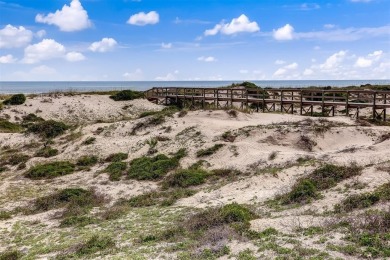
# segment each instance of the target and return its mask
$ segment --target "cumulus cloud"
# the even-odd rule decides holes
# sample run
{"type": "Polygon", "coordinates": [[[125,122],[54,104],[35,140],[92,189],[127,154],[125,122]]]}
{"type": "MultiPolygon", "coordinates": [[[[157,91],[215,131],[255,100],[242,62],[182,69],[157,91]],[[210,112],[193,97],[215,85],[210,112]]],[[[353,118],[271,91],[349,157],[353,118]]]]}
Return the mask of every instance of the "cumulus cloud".
{"type": "Polygon", "coordinates": [[[277,40],[281,41],[286,40],[292,40],[293,38],[294,29],[290,24],[286,24],[286,25],[276,30],[274,30],[273,35],[273,37],[277,40]]]}
{"type": "Polygon", "coordinates": [[[161,48],[165,49],[169,49],[172,48],[172,43],[164,43],[164,41],[161,45],[161,48]]]}
{"type": "Polygon", "coordinates": [[[69,6],[65,4],[62,9],[58,10],[54,13],[49,13],[48,15],[38,14],[35,19],[36,22],[43,23],[51,25],[57,25],[61,31],[69,32],[82,30],[91,27],[92,24],[88,17],[87,11],[84,9],[79,0],[72,0],[69,6]]]}
{"type": "Polygon", "coordinates": [[[301,3],[300,10],[307,11],[318,9],[320,9],[321,8],[319,4],[315,3],[303,3],[302,5],[301,3]]]}
{"type": "Polygon", "coordinates": [[[4,27],[4,28],[0,30],[0,49],[3,48],[16,48],[25,46],[30,43],[33,37],[33,32],[29,30],[22,26],[16,27],[13,26],[9,24],[4,27]]]}
{"type": "Polygon", "coordinates": [[[12,56],[14,55],[12,55],[8,54],[10,55],[0,56],[0,64],[9,64],[14,63],[18,60],[12,56]]]}
{"type": "Polygon", "coordinates": [[[117,44],[116,40],[112,38],[103,38],[101,41],[95,42],[90,45],[89,50],[93,51],[94,52],[107,52],[113,49],[114,49],[117,44]]]}
{"type": "Polygon", "coordinates": [[[66,54],[65,57],[66,60],[71,62],[75,62],[85,60],[85,56],[81,53],[77,52],[70,52],[66,54]]]}
{"type": "Polygon", "coordinates": [[[176,70],[172,73],[169,73],[165,76],[159,76],[155,78],[155,80],[162,81],[173,81],[177,80],[177,74],[179,74],[179,72],[180,71],[176,70]]]}
{"type": "Polygon", "coordinates": [[[198,57],[197,60],[200,61],[209,62],[213,62],[217,61],[215,57],[210,56],[206,57],[204,56],[200,56],[202,57],[198,57]]]}
{"type": "Polygon", "coordinates": [[[335,53],[326,59],[326,61],[322,64],[320,66],[321,69],[329,70],[337,68],[337,67],[344,59],[347,53],[345,52],[347,51],[340,51],[336,53],[335,53]]]}
{"type": "Polygon", "coordinates": [[[257,23],[256,21],[251,22],[247,16],[243,14],[237,18],[233,18],[231,22],[226,24],[223,20],[220,24],[215,25],[215,27],[211,29],[206,30],[204,33],[205,36],[211,36],[215,35],[219,33],[226,35],[232,35],[245,32],[250,33],[256,32],[260,30],[260,28],[257,23]]]}
{"type": "Polygon", "coordinates": [[[286,63],[286,61],[282,60],[276,60],[275,63],[277,65],[282,65],[286,63]]]}
{"type": "Polygon", "coordinates": [[[372,66],[374,62],[378,61],[381,57],[383,53],[382,49],[378,51],[376,51],[367,55],[367,57],[358,57],[358,58],[355,63],[354,66],[360,68],[365,68],[370,67],[372,66]]]}
{"type": "Polygon", "coordinates": [[[281,76],[286,74],[286,73],[290,71],[295,70],[298,68],[298,63],[294,62],[294,63],[289,64],[283,67],[278,69],[273,75],[275,77],[281,76]]]}
{"type": "Polygon", "coordinates": [[[128,19],[127,23],[132,25],[143,26],[150,24],[150,25],[157,24],[159,21],[159,15],[156,11],[152,11],[148,13],[141,12],[133,15],[128,19]]]}
{"type": "Polygon", "coordinates": [[[49,59],[62,57],[64,56],[66,51],[64,46],[61,44],[52,39],[44,39],[39,43],[32,45],[27,46],[24,51],[24,57],[23,62],[26,63],[30,64],[39,62],[43,60],[47,60],[49,59]]]}

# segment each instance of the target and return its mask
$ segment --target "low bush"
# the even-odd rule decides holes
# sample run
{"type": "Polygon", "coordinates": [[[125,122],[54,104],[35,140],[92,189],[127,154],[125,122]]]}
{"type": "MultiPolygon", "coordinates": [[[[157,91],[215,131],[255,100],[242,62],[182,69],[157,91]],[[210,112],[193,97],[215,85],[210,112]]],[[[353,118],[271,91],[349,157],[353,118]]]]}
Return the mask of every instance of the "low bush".
{"type": "Polygon", "coordinates": [[[16,260],[21,259],[23,255],[20,251],[14,250],[8,250],[10,251],[5,251],[1,253],[0,254],[0,260],[16,260]]]}
{"type": "Polygon", "coordinates": [[[167,188],[170,187],[175,187],[186,188],[186,187],[199,185],[205,183],[206,179],[209,175],[210,174],[206,171],[202,169],[187,169],[183,170],[180,170],[171,175],[166,178],[163,183],[163,187],[167,188]]]}
{"type": "Polygon", "coordinates": [[[23,94],[16,94],[14,95],[13,95],[8,99],[3,102],[6,105],[20,105],[24,103],[25,103],[26,99],[26,96],[23,94]]]}
{"type": "Polygon", "coordinates": [[[75,253],[79,257],[92,254],[100,251],[115,247],[115,243],[113,239],[111,237],[95,235],[89,239],[85,242],[79,245],[75,253]]]}
{"type": "Polygon", "coordinates": [[[63,207],[71,203],[77,204],[81,206],[91,205],[93,192],[91,191],[80,188],[67,188],[69,189],[64,189],[53,194],[46,196],[38,198],[35,200],[32,208],[32,212],[36,213],[37,212],[41,212],[63,207]]]}
{"type": "Polygon", "coordinates": [[[96,139],[95,137],[89,137],[81,143],[83,144],[81,145],[90,145],[94,143],[95,143],[96,139]]]}
{"type": "Polygon", "coordinates": [[[0,166],[0,173],[4,172],[9,170],[9,168],[5,166],[0,166]]]}
{"type": "Polygon", "coordinates": [[[65,123],[52,120],[48,120],[48,121],[39,122],[35,124],[30,125],[27,129],[27,132],[33,133],[45,138],[54,138],[58,136],[63,134],[70,127],[65,124],[65,123]]]}
{"type": "Polygon", "coordinates": [[[171,157],[161,154],[157,155],[153,157],[148,157],[144,156],[133,160],[130,164],[130,167],[128,173],[128,178],[132,179],[143,180],[154,180],[159,179],[166,175],[170,171],[178,167],[179,165],[179,160],[184,157],[186,153],[184,149],[180,149],[176,154],[171,157]]]}
{"type": "Polygon", "coordinates": [[[93,155],[85,155],[87,156],[83,156],[78,159],[76,165],[79,166],[84,167],[88,167],[93,166],[98,163],[98,157],[93,155]]]}
{"type": "Polygon", "coordinates": [[[131,134],[134,135],[140,130],[150,126],[154,126],[159,125],[165,122],[165,118],[168,117],[173,117],[174,114],[180,110],[177,107],[173,106],[168,106],[170,107],[166,107],[160,111],[153,111],[145,112],[140,115],[140,117],[149,117],[144,120],[144,121],[136,123],[132,130],[131,134]]]}
{"type": "Polygon", "coordinates": [[[110,96],[110,98],[116,101],[124,101],[137,99],[145,97],[144,96],[143,92],[137,91],[128,90],[124,90],[110,96]]]}
{"type": "Polygon", "coordinates": [[[109,173],[109,179],[112,181],[119,181],[124,172],[127,168],[127,163],[123,162],[112,162],[112,163],[108,165],[104,171],[108,173],[109,173]]]}
{"type": "Polygon", "coordinates": [[[215,145],[211,147],[206,149],[202,149],[200,150],[196,153],[197,157],[202,157],[209,156],[215,153],[225,145],[223,144],[215,144],[215,145]]]}
{"type": "Polygon", "coordinates": [[[8,164],[13,165],[18,165],[24,163],[26,163],[30,158],[31,157],[25,154],[21,154],[17,153],[18,154],[14,154],[9,157],[8,164]]]}
{"type": "Polygon", "coordinates": [[[6,220],[11,218],[12,216],[12,214],[10,212],[6,211],[0,211],[0,220],[6,220]]]}
{"type": "Polygon", "coordinates": [[[39,117],[32,113],[31,113],[27,115],[22,117],[24,125],[26,123],[36,122],[40,122],[45,121],[42,117],[39,117]]]}
{"type": "Polygon", "coordinates": [[[167,191],[154,191],[146,193],[133,197],[128,200],[122,201],[118,203],[128,205],[131,207],[144,207],[156,205],[165,206],[169,206],[175,203],[179,199],[189,197],[195,194],[196,192],[192,190],[186,189],[182,189],[178,188],[180,189],[175,189],[167,191]]]}
{"type": "Polygon", "coordinates": [[[37,157],[42,157],[49,158],[58,155],[58,150],[56,149],[51,148],[50,146],[46,146],[37,151],[34,156],[37,157]]]}
{"type": "Polygon", "coordinates": [[[57,162],[52,162],[43,164],[39,164],[29,169],[24,175],[26,178],[35,179],[33,180],[46,179],[50,179],[66,175],[71,174],[75,171],[75,165],[67,161],[55,161],[57,162]]]}
{"type": "Polygon", "coordinates": [[[60,223],[60,227],[73,227],[71,226],[83,227],[87,225],[93,224],[97,223],[97,219],[87,216],[71,216],[64,218],[60,223]]]}
{"type": "Polygon", "coordinates": [[[316,169],[308,176],[297,180],[297,182],[293,185],[292,189],[289,193],[282,195],[276,197],[276,200],[281,202],[282,204],[303,203],[308,203],[313,199],[317,199],[319,196],[319,191],[325,190],[335,186],[340,182],[344,180],[352,177],[361,174],[362,168],[357,166],[353,164],[350,166],[339,166],[330,164],[326,164],[316,169]]]}
{"type": "Polygon", "coordinates": [[[2,119],[0,119],[0,133],[17,133],[22,131],[24,129],[18,124],[12,123],[6,120],[2,119]]]}
{"type": "Polygon", "coordinates": [[[119,162],[127,159],[128,158],[128,154],[126,153],[113,153],[115,154],[111,154],[104,160],[107,162],[119,162]]]}

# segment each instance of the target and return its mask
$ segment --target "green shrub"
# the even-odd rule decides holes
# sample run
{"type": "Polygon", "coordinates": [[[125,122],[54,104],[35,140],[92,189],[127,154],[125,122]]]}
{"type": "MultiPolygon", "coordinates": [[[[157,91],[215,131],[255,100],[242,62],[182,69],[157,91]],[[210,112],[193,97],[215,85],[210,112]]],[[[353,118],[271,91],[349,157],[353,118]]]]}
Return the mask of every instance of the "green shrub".
{"type": "Polygon", "coordinates": [[[0,119],[0,133],[17,133],[22,131],[23,129],[20,125],[13,123],[10,122],[6,120],[0,119]]]}
{"type": "Polygon", "coordinates": [[[39,157],[43,157],[48,158],[58,155],[58,150],[56,149],[51,148],[50,146],[45,146],[47,147],[44,147],[37,151],[34,156],[39,157]]]}
{"type": "Polygon", "coordinates": [[[67,188],[69,189],[64,189],[50,195],[38,198],[35,200],[31,210],[32,213],[35,213],[63,207],[68,207],[68,212],[74,208],[80,208],[89,209],[102,203],[102,198],[97,195],[93,191],[80,188],[67,188]]]}
{"type": "Polygon", "coordinates": [[[223,147],[225,145],[223,144],[215,144],[215,145],[211,147],[206,149],[202,149],[198,151],[196,155],[198,156],[196,157],[203,157],[208,156],[213,154],[223,147]]]}
{"type": "Polygon", "coordinates": [[[23,121],[23,123],[39,122],[46,121],[41,117],[39,117],[32,113],[31,113],[27,115],[22,117],[23,121]]]}
{"type": "Polygon", "coordinates": [[[35,124],[30,125],[27,129],[27,132],[33,133],[46,138],[54,138],[58,136],[63,134],[68,128],[69,130],[69,126],[68,126],[62,122],[58,122],[53,120],[49,120],[47,121],[39,122],[35,124]]]}
{"type": "Polygon", "coordinates": [[[128,200],[120,202],[120,204],[124,204],[133,207],[144,207],[156,205],[167,206],[171,205],[179,199],[189,197],[195,194],[196,192],[192,190],[186,189],[182,189],[178,188],[180,189],[175,189],[167,191],[154,191],[146,193],[133,197],[128,200]]]}
{"type": "Polygon", "coordinates": [[[72,227],[70,226],[84,227],[84,226],[97,223],[97,220],[91,217],[87,216],[70,216],[63,219],[60,224],[60,227],[72,227]]]}
{"type": "Polygon", "coordinates": [[[320,195],[318,195],[316,187],[311,180],[303,179],[297,182],[292,188],[291,192],[286,196],[284,198],[282,203],[285,204],[295,203],[308,202],[313,199],[317,198],[320,195]]]}
{"type": "Polygon", "coordinates": [[[23,254],[20,252],[16,250],[10,250],[12,251],[7,251],[0,253],[0,260],[17,260],[21,258],[22,258],[23,254]]]}
{"type": "Polygon", "coordinates": [[[86,167],[93,166],[98,163],[98,159],[99,160],[97,156],[90,156],[86,155],[88,156],[83,156],[78,159],[76,165],[79,166],[84,166],[86,167]]]}
{"type": "Polygon", "coordinates": [[[108,173],[109,173],[109,179],[112,181],[119,181],[123,173],[127,168],[127,163],[123,162],[112,162],[112,163],[108,165],[104,171],[108,173]]]}
{"type": "Polygon", "coordinates": [[[6,211],[0,211],[0,220],[6,220],[11,218],[12,216],[12,214],[10,212],[6,211]]]}
{"type": "Polygon", "coordinates": [[[35,179],[33,180],[46,179],[50,179],[65,175],[72,174],[75,170],[75,165],[67,161],[55,161],[57,162],[52,162],[44,164],[39,164],[29,169],[24,175],[26,178],[35,179]]]}
{"type": "Polygon", "coordinates": [[[114,153],[116,154],[111,154],[104,160],[107,162],[119,162],[127,159],[128,158],[128,154],[124,153],[114,153]]]}
{"type": "Polygon", "coordinates": [[[136,99],[143,98],[144,96],[143,92],[128,90],[124,90],[119,92],[114,95],[110,96],[110,98],[116,101],[123,101],[136,99]]]}
{"type": "Polygon", "coordinates": [[[95,235],[90,238],[90,239],[78,246],[76,253],[77,256],[81,256],[88,255],[104,250],[115,247],[115,243],[112,238],[105,236],[101,236],[95,235]]]}
{"type": "Polygon", "coordinates": [[[183,188],[191,186],[199,185],[204,183],[209,175],[210,174],[206,171],[202,169],[188,169],[184,170],[180,170],[171,175],[164,181],[163,185],[165,188],[172,187],[179,187],[183,188]]]}
{"type": "Polygon", "coordinates": [[[243,222],[248,222],[253,219],[255,215],[247,208],[243,206],[236,203],[231,203],[233,204],[228,204],[222,207],[220,211],[221,212],[221,216],[224,222],[224,223],[243,222]]]}
{"type": "Polygon", "coordinates": [[[8,164],[13,165],[18,165],[24,163],[26,163],[30,158],[31,157],[25,154],[20,154],[16,153],[18,154],[13,154],[9,157],[8,162],[8,164]]]}
{"type": "Polygon", "coordinates": [[[153,157],[148,157],[144,156],[133,160],[130,164],[130,167],[128,173],[128,178],[132,179],[143,180],[154,180],[159,179],[166,175],[170,171],[178,167],[179,165],[179,160],[186,155],[186,151],[184,149],[180,149],[175,155],[170,158],[165,155],[161,154],[157,155],[153,157]]]}
{"type": "Polygon", "coordinates": [[[6,105],[20,105],[24,103],[25,103],[26,99],[26,96],[23,94],[16,94],[14,95],[13,95],[8,99],[3,102],[6,105]]]}
{"type": "Polygon", "coordinates": [[[0,173],[4,172],[9,170],[9,168],[5,166],[0,166],[0,173]]]}

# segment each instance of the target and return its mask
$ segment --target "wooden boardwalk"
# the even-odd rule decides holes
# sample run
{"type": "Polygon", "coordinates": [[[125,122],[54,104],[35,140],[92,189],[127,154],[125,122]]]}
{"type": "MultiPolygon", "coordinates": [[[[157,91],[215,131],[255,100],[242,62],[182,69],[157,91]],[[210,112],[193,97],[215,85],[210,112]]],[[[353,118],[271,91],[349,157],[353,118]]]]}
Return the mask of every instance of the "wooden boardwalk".
{"type": "Polygon", "coordinates": [[[145,92],[146,98],[157,103],[168,104],[180,104],[186,106],[195,106],[203,108],[227,108],[236,107],[266,112],[277,111],[294,114],[299,112],[300,115],[314,115],[319,113],[323,116],[335,116],[335,108],[343,108],[346,115],[359,118],[359,113],[361,109],[368,108],[372,110],[372,118],[385,121],[387,114],[390,110],[390,91],[356,90],[338,90],[332,89],[328,90],[312,89],[255,89],[233,88],[194,88],[156,87],[145,92]],[[320,112],[316,112],[314,107],[320,107],[320,112]]]}

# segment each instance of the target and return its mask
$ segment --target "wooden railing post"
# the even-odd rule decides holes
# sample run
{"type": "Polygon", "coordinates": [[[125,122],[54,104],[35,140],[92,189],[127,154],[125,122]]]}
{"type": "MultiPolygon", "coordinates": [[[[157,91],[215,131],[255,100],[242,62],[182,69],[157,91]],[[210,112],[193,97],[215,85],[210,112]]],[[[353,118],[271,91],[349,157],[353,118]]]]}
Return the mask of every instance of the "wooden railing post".
{"type": "Polygon", "coordinates": [[[377,92],[375,91],[373,95],[373,119],[376,120],[376,96],[377,92]]]}

